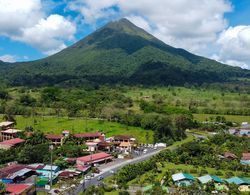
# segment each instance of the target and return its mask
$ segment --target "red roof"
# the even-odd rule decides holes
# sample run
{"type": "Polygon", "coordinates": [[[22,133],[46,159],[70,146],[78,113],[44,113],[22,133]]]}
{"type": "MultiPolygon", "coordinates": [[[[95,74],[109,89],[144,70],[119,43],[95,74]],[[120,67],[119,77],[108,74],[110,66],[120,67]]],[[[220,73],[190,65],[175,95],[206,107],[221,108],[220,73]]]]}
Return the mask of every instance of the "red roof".
{"type": "Polygon", "coordinates": [[[23,193],[27,190],[33,185],[29,184],[6,184],[6,191],[14,195],[18,195],[23,193]]]}
{"type": "Polygon", "coordinates": [[[98,137],[102,135],[100,132],[94,132],[92,133],[84,133],[74,134],[74,137],[79,138],[91,138],[98,137]]]}
{"type": "Polygon", "coordinates": [[[242,160],[250,160],[250,153],[242,153],[242,160]]]}
{"type": "Polygon", "coordinates": [[[96,161],[99,161],[112,158],[112,156],[111,155],[104,152],[100,152],[102,153],[98,153],[90,155],[89,155],[82,157],[77,158],[77,161],[81,161],[85,163],[89,163],[93,162],[92,163],[96,161]]]}
{"type": "Polygon", "coordinates": [[[63,138],[63,135],[49,134],[45,136],[47,137],[45,138],[50,139],[59,139],[63,138]]]}
{"type": "Polygon", "coordinates": [[[1,169],[0,170],[0,178],[2,178],[7,177],[7,176],[23,169],[27,167],[24,165],[17,164],[13,164],[11,165],[10,165],[1,169]]]}
{"type": "Polygon", "coordinates": [[[13,139],[8,140],[1,142],[0,141],[0,145],[5,145],[14,146],[21,143],[25,142],[25,140],[19,138],[15,138],[13,139]]]}

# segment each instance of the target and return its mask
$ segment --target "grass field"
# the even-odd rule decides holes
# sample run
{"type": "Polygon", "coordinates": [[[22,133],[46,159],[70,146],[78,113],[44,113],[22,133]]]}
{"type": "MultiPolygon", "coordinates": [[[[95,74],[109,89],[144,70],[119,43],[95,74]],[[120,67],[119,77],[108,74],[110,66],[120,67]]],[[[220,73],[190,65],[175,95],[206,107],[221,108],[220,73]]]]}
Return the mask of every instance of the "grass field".
{"type": "MultiPolygon", "coordinates": [[[[229,121],[239,123],[246,122],[250,123],[250,116],[246,116],[234,115],[218,115],[220,116],[224,116],[228,122],[229,121]]],[[[213,116],[213,117],[217,115],[211,114],[193,114],[194,118],[195,119],[199,121],[204,121],[209,120],[209,117],[213,116]]]]}
{"type": "Polygon", "coordinates": [[[114,122],[110,122],[102,120],[88,119],[77,118],[57,117],[31,117],[15,116],[17,123],[16,128],[25,129],[25,127],[32,126],[35,130],[40,130],[46,133],[51,133],[60,134],[64,130],[69,130],[73,133],[88,132],[100,131],[104,132],[108,136],[120,134],[126,134],[131,135],[137,138],[141,142],[146,143],[146,134],[148,131],[149,137],[149,142],[152,143],[153,141],[153,131],[149,130],[145,130],[141,128],[128,126],[118,123],[114,122]]]}

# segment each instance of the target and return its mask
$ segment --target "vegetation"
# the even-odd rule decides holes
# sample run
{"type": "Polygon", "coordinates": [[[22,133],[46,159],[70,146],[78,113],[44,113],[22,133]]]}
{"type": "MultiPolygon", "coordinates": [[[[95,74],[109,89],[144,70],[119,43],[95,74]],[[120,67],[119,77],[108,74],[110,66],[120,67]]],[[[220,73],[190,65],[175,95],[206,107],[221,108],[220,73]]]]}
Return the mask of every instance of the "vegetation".
{"type": "Polygon", "coordinates": [[[247,83],[247,78],[249,78],[249,71],[238,68],[225,65],[218,62],[194,55],[182,49],[177,49],[166,44],[134,25],[126,19],[121,19],[120,21],[112,22],[71,46],[56,54],[40,60],[30,62],[14,63],[0,63],[1,68],[0,71],[1,79],[12,85],[28,85],[32,86],[60,84],[66,86],[88,85],[90,83],[102,84],[107,83],[114,84],[112,83],[155,85],[183,85],[186,83],[193,84],[197,84],[232,81],[237,84],[247,83]]]}

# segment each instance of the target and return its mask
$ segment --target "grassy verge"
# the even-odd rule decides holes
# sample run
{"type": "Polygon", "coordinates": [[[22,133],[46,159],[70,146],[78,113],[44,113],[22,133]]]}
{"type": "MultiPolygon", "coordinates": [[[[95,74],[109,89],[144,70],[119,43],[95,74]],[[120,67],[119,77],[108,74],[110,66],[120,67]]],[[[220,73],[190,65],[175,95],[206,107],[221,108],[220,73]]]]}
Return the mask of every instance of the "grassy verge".
{"type": "MultiPolygon", "coordinates": [[[[249,122],[250,124],[250,118],[249,116],[233,115],[220,115],[218,116],[223,116],[225,117],[227,121],[236,122],[236,123],[249,122]]],[[[213,116],[217,116],[214,114],[193,114],[194,118],[195,119],[202,122],[203,121],[209,120],[209,117],[213,116]]]]}
{"type": "Polygon", "coordinates": [[[141,142],[146,143],[146,137],[147,131],[149,136],[149,142],[152,143],[153,141],[153,131],[144,129],[137,127],[128,126],[118,123],[114,122],[110,122],[102,120],[92,119],[75,118],[59,117],[31,117],[15,116],[17,123],[16,128],[25,129],[25,127],[32,126],[35,130],[40,130],[46,133],[51,133],[60,134],[64,130],[69,130],[73,133],[87,132],[100,131],[105,132],[106,136],[110,136],[120,134],[126,134],[131,135],[137,138],[141,142]]]}

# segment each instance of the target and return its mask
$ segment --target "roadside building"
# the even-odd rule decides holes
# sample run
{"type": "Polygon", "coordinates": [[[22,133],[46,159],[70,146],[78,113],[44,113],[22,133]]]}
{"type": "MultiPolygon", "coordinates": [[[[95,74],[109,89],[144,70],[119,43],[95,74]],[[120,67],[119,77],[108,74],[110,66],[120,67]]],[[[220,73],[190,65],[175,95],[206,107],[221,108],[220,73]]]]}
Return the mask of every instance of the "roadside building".
{"type": "Polygon", "coordinates": [[[240,161],[241,164],[246,165],[250,165],[250,153],[242,153],[242,157],[240,161]]]}
{"type": "Polygon", "coordinates": [[[223,180],[217,176],[213,175],[203,175],[205,176],[198,177],[198,180],[203,184],[205,184],[212,181],[216,183],[223,183],[223,180]]]}
{"type": "Polygon", "coordinates": [[[96,142],[87,142],[85,143],[88,148],[88,151],[93,152],[97,151],[98,149],[98,143],[96,142]]]}
{"type": "Polygon", "coordinates": [[[127,152],[131,152],[132,148],[132,146],[130,142],[121,142],[119,145],[120,150],[126,153],[127,152]]]}
{"type": "Polygon", "coordinates": [[[7,129],[0,131],[0,141],[10,140],[11,139],[17,138],[19,133],[23,131],[16,129],[14,129],[10,128],[12,129],[7,129]]]}
{"type": "Polygon", "coordinates": [[[62,135],[48,134],[47,136],[46,134],[46,139],[48,139],[53,145],[58,146],[63,145],[64,136],[62,135]]]}
{"type": "Polygon", "coordinates": [[[57,166],[46,165],[41,169],[36,170],[36,171],[39,175],[39,181],[41,180],[42,182],[40,183],[46,183],[45,181],[49,182],[51,177],[52,177],[52,181],[56,180],[59,174],[60,168],[57,166]]]}
{"type": "Polygon", "coordinates": [[[0,130],[5,130],[11,128],[15,127],[14,126],[14,122],[10,121],[6,121],[4,122],[0,122],[0,130]]]}
{"type": "Polygon", "coordinates": [[[32,184],[7,184],[6,187],[6,194],[17,195],[31,195],[36,194],[35,186],[32,184]]]}
{"type": "Polygon", "coordinates": [[[13,139],[7,140],[0,142],[0,149],[4,149],[5,150],[9,149],[13,147],[16,147],[24,143],[26,141],[24,140],[19,138],[15,138],[13,139]]]}
{"type": "Polygon", "coordinates": [[[178,173],[173,175],[172,174],[172,178],[175,184],[176,185],[181,187],[182,186],[189,186],[193,184],[195,180],[195,179],[191,174],[185,173],[178,173]]]}
{"type": "Polygon", "coordinates": [[[98,153],[85,156],[77,158],[76,162],[78,166],[79,165],[83,165],[81,166],[90,165],[96,163],[105,163],[111,160],[112,160],[112,155],[102,152],[100,153],[98,153]]]}
{"type": "Polygon", "coordinates": [[[133,137],[129,135],[115,135],[111,140],[118,150],[119,150],[126,153],[127,152],[131,152],[133,147],[134,149],[136,146],[136,139],[133,137]]]}
{"type": "Polygon", "coordinates": [[[81,142],[100,142],[105,141],[105,134],[98,132],[92,132],[94,133],[89,132],[88,133],[84,133],[74,134],[74,138],[78,139],[80,143],[81,142]]]}
{"type": "Polygon", "coordinates": [[[132,136],[128,135],[116,135],[113,137],[113,141],[116,143],[120,143],[119,144],[123,142],[130,142],[134,141],[134,138],[132,136]]]}

